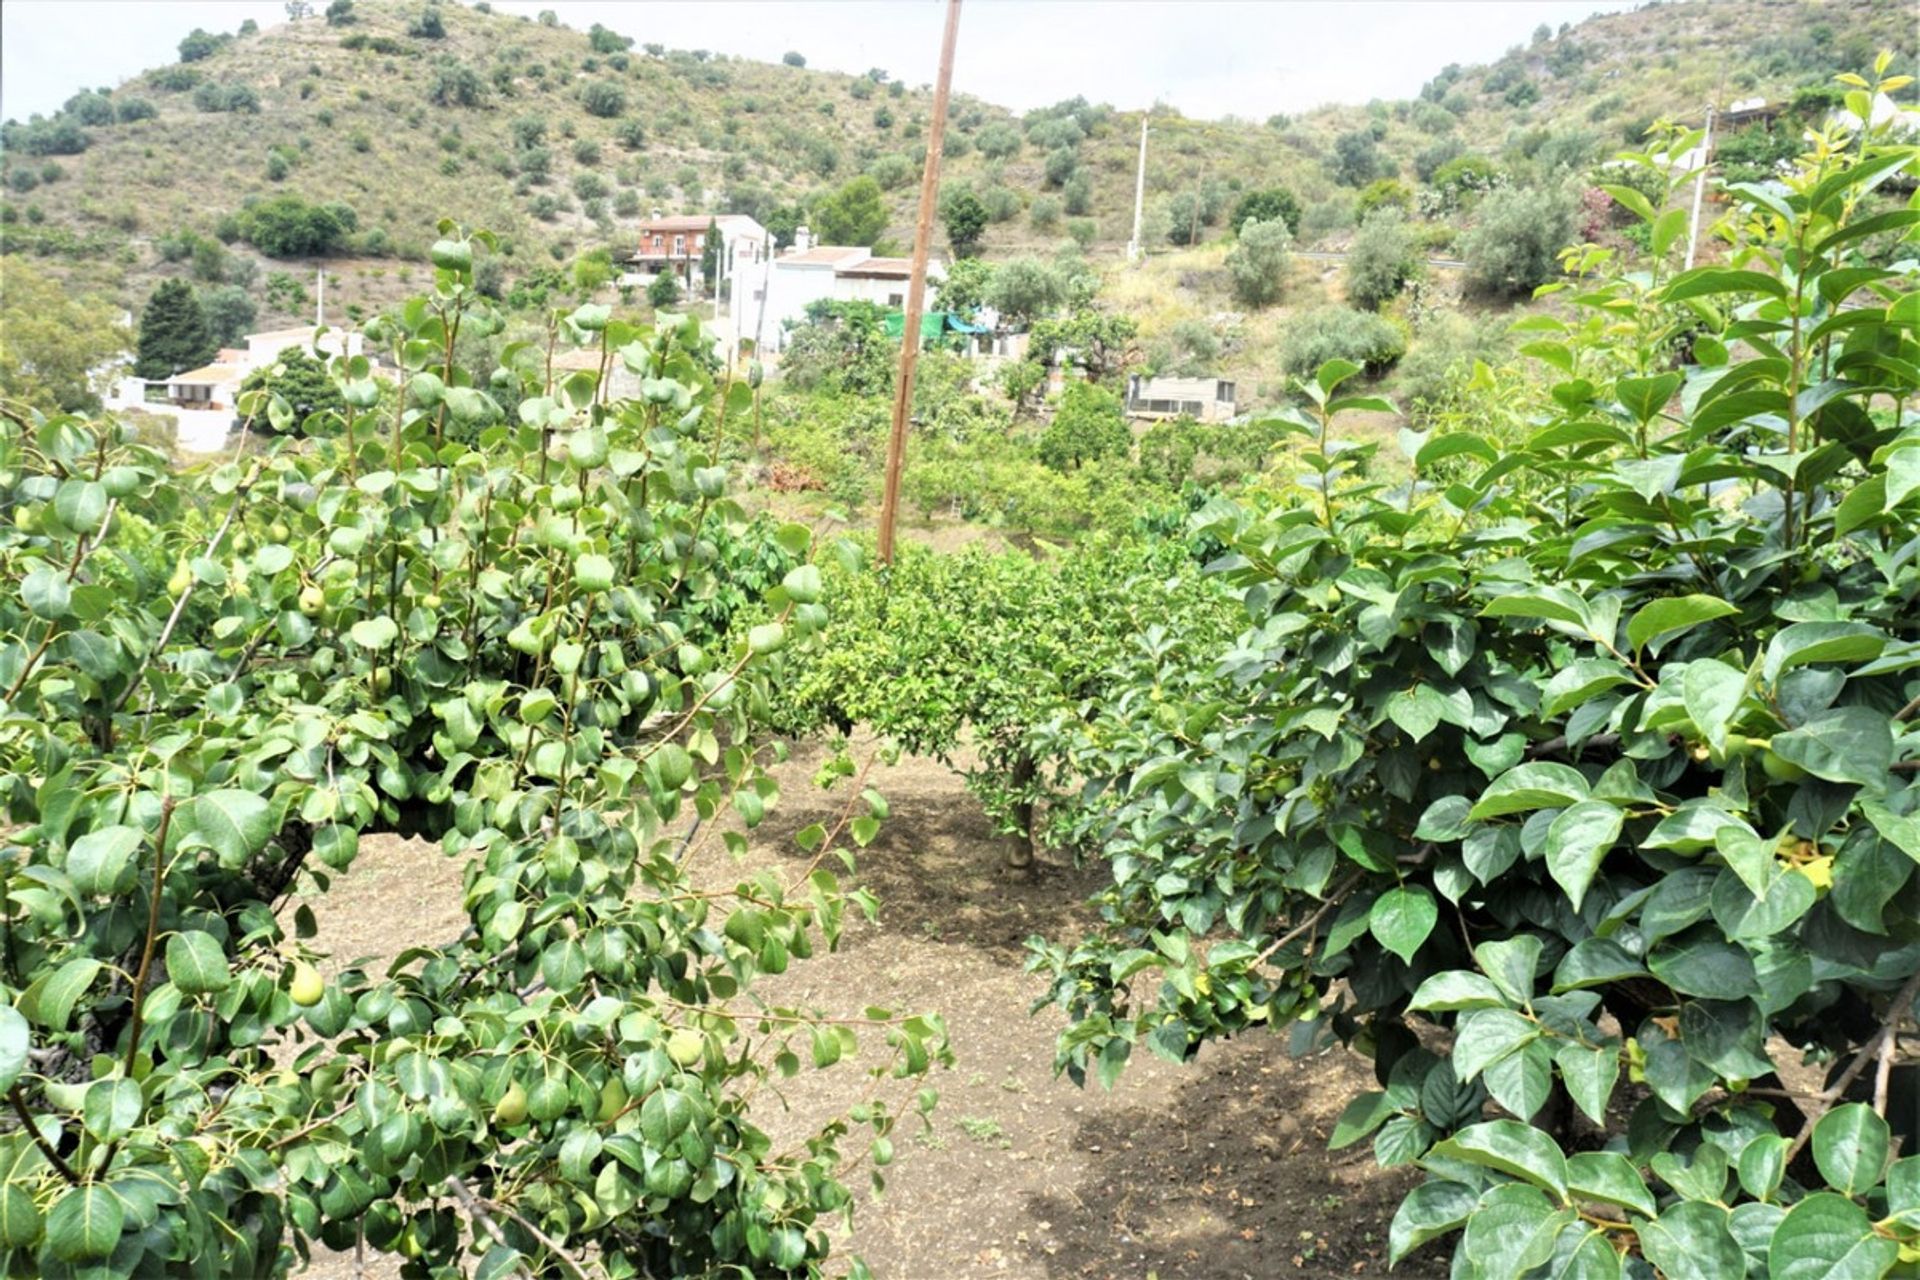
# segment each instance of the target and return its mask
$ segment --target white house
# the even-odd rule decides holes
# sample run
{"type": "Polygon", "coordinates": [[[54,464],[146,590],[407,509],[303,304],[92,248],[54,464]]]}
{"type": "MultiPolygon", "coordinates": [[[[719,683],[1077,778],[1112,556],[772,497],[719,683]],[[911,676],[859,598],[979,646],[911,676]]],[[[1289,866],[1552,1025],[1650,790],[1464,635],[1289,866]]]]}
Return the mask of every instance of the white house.
{"type": "MultiPolygon", "coordinates": [[[[792,248],[771,260],[762,315],[755,317],[742,314],[741,320],[752,325],[762,350],[782,350],[787,343],[787,327],[805,321],[807,306],[819,300],[864,301],[895,310],[904,306],[913,268],[910,259],[875,256],[870,248],[854,246],[814,246],[807,228],[800,227],[792,248]]],[[[944,278],[945,270],[940,262],[929,260],[927,272],[930,283],[944,278]]]]}
{"type": "Polygon", "coordinates": [[[329,329],[322,333],[319,326],[300,326],[245,335],[245,347],[220,349],[214,360],[205,366],[177,373],[168,379],[150,382],[134,377],[122,378],[104,402],[108,408],[141,410],[174,418],[178,447],[188,452],[213,452],[223,449],[237,419],[237,402],[244,380],[255,371],[271,366],[287,349],[318,350],[324,359],[340,355],[357,356],[363,354],[363,335],[355,330],[329,329]]]}

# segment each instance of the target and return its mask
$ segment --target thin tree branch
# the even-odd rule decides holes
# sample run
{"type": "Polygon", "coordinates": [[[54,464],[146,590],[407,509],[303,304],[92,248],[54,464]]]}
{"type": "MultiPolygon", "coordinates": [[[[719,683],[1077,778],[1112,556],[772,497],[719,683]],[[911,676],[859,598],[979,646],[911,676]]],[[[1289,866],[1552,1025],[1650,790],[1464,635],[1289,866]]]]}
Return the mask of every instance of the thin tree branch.
{"type": "Polygon", "coordinates": [[[1818,1121],[1846,1091],[1861,1073],[1868,1062],[1881,1052],[1883,1042],[1890,1044],[1894,1037],[1896,1027],[1906,1016],[1916,997],[1920,995],[1920,972],[1916,972],[1894,997],[1880,1027],[1856,1052],[1843,1072],[1819,1096],[1786,1154],[1789,1163],[1808,1142],[1818,1121]]]}

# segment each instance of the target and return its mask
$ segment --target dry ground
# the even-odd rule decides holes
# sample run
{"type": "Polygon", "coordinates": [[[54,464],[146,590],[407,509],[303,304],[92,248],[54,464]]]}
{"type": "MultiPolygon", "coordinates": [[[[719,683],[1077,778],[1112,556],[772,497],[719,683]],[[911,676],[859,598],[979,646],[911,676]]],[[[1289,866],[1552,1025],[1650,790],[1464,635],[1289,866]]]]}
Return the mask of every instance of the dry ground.
{"type": "MultiPolygon", "coordinates": [[[[1386,1225],[1410,1179],[1380,1174],[1365,1147],[1330,1154],[1325,1137],[1348,1096],[1371,1084],[1366,1062],[1340,1054],[1289,1061],[1277,1037],[1263,1035],[1210,1047],[1184,1068],[1140,1054],[1113,1092],[1077,1088],[1051,1071],[1057,1011],[1027,1012],[1040,986],[1022,967],[1027,936],[1080,928],[1099,871],[1048,862],[1033,882],[1012,883],[1000,873],[997,838],[953,772],[934,761],[909,759],[872,779],[889,797],[894,815],[861,858],[862,879],[883,901],[878,924],[854,926],[838,953],[795,964],[779,997],[849,1011],[870,1003],[941,1011],[948,1020],[958,1066],[934,1077],[942,1097],[930,1130],[905,1129],[884,1195],[864,1188],[846,1253],[859,1253],[884,1280],[996,1277],[1025,1280],[1253,1280],[1275,1276],[1327,1277],[1384,1274],[1386,1225]]],[[[409,944],[454,936],[461,929],[458,865],[424,842],[372,841],[317,908],[323,944],[340,959],[391,954],[409,944]]],[[[784,801],[761,829],[750,860],[775,864],[797,855],[784,837],[808,822],[836,816],[840,800],[809,785],[820,754],[805,748],[780,770],[784,801]]],[[[762,1122],[777,1135],[850,1103],[862,1081],[850,1071],[806,1072],[784,1086],[789,1113],[770,1103],[762,1122]]],[[[331,1256],[304,1274],[317,1280],[352,1280],[353,1260],[331,1256]]],[[[1441,1263],[1416,1258],[1395,1273],[1416,1277],[1444,1275],[1441,1263]]],[[[393,1276],[382,1260],[367,1267],[370,1280],[393,1276]]]]}

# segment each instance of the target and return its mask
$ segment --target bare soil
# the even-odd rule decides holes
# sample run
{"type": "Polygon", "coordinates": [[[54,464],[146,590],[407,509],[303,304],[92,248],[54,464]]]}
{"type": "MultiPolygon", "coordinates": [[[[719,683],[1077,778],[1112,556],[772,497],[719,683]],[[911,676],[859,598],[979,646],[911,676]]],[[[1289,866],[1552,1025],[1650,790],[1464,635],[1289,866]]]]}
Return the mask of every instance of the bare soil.
{"type": "MultiPolygon", "coordinates": [[[[1002,1276],[1022,1280],[1223,1280],[1384,1275],[1388,1220],[1413,1178],[1376,1170],[1367,1146],[1329,1153],[1325,1138],[1348,1097],[1372,1085],[1369,1063],[1339,1051],[1296,1062],[1275,1035],[1260,1035],[1211,1046],[1183,1067],[1140,1053],[1114,1090],[1081,1089],[1053,1073],[1053,1042],[1064,1021],[1052,1008],[1029,1014],[1040,980],[1024,972],[1025,940],[1038,932],[1066,938],[1082,927],[1102,870],[1043,859],[1032,880],[1013,881],[1000,869],[1004,846],[952,770],[932,760],[908,759],[869,778],[889,797],[893,815],[860,858],[860,879],[883,903],[877,924],[855,923],[837,953],[798,963],[780,982],[777,999],[850,1012],[869,1004],[937,1011],[946,1016],[958,1065],[934,1077],[941,1099],[929,1129],[904,1120],[884,1193],[861,1183],[853,1230],[841,1251],[863,1257],[883,1280],[1002,1276]]],[[[459,866],[428,843],[378,839],[315,906],[323,945],[340,960],[392,955],[407,945],[453,937],[462,929],[459,866]]],[[[811,821],[833,821],[843,800],[810,785],[821,752],[803,747],[781,770],[782,802],[756,834],[750,864],[798,864],[789,834],[811,821]]],[[[801,1072],[760,1119],[778,1140],[852,1104],[864,1083],[857,1071],[801,1072]]],[[[324,1280],[354,1280],[352,1258],[327,1256],[304,1274],[324,1280]]],[[[1417,1255],[1395,1271],[1414,1278],[1445,1275],[1441,1261],[1417,1255]]],[[[711,876],[732,881],[742,870],[717,853],[711,876]]],[[[369,1280],[396,1275],[385,1259],[367,1259],[369,1280]]]]}

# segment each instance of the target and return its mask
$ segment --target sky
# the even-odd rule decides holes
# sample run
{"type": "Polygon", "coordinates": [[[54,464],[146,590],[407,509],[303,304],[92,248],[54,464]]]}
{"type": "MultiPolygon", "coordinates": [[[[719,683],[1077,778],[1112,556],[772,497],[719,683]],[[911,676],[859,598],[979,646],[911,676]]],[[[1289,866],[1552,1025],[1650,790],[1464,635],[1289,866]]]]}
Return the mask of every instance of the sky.
{"type": "MultiPolygon", "coordinates": [[[[1489,62],[1545,21],[1550,27],[1631,6],[1618,0],[965,0],[955,64],[955,90],[1019,111],[1078,95],[1129,110],[1164,102],[1195,119],[1238,115],[1257,120],[1326,103],[1408,97],[1447,62],[1489,62]]],[[[495,11],[530,14],[551,7],[565,24],[584,31],[597,21],[635,39],[773,61],[793,49],[812,66],[857,73],[879,66],[912,85],[932,82],[936,68],[944,5],[926,0],[496,0],[495,11]]],[[[50,112],[81,87],[110,86],[173,59],[178,40],[196,27],[230,32],[248,17],[267,27],[286,20],[280,0],[7,0],[0,7],[0,118],[50,112]]]]}

